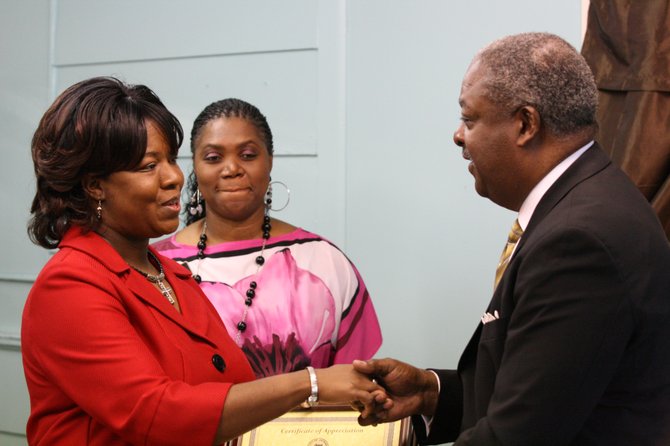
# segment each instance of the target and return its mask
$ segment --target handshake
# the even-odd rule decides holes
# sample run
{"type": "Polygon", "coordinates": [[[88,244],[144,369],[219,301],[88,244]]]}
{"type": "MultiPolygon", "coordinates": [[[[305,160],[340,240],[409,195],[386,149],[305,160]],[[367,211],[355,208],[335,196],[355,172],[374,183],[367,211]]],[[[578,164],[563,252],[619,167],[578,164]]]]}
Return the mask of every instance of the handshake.
{"type": "Polygon", "coordinates": [[[417,368],[397,360],[396,359],[374,359],[366,361],[356,360],[350,365],[337,365],[318,370],[319,398],[326,403],[346,403],[360,412],[359,424],[364,426],[393,421],[417,414],[433,416],[437,404],[439,389],[437,376],[430,371],[417,368]]]}

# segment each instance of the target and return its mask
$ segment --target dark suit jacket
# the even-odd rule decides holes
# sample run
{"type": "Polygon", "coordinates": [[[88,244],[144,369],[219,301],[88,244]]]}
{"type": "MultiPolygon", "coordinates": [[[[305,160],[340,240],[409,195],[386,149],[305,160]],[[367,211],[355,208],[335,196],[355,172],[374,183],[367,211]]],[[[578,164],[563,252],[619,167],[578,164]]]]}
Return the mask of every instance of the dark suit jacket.
{"type": "Polygon", "coordinates": [[[456,445],[548,446],[553,445],[670,445],[670,247],[656,216],[639,191],[596,144],[579,158],[547,192],[538,205],[487,310],[490,314],[497,310],[501,318],[478,327],[459,361],[458,370],[437,370],[441,380],[440,400],[429,439],[424,438],[422,422],[414,422],[422,443],[432,444],[456,440],[456,445]]]}

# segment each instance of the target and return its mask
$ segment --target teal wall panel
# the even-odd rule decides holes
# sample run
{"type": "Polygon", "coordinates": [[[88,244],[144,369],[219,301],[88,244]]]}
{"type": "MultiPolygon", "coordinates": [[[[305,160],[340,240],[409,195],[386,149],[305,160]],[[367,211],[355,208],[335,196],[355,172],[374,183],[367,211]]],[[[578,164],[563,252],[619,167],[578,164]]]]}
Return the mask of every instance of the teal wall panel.
{"type": "Polygon", "coordinates": [[[147,1],[119,0],[113,1],[57,0],[55,36],[54,63],[58,65],[144,60],[238,53],[280,51],[318,47],[319,34],[318,13],[321,2],[310,0],[294,0],[279,2],[259,0],[237,1],[201,0],[197,2],[179,1],[147,1]]]}

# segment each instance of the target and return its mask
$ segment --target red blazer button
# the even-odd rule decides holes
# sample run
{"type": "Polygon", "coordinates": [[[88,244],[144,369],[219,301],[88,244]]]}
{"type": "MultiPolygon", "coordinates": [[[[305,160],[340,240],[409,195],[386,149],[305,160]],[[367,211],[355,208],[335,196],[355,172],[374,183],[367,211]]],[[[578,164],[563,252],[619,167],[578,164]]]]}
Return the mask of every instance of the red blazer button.
{"type": "Polygon", "coordinates": [[[222,357],[218,354],[214,354],[212,357],[212,362],[214,366],[218,371],[222,372],[225,370],[226,366],[225,362],[222,357]]]}

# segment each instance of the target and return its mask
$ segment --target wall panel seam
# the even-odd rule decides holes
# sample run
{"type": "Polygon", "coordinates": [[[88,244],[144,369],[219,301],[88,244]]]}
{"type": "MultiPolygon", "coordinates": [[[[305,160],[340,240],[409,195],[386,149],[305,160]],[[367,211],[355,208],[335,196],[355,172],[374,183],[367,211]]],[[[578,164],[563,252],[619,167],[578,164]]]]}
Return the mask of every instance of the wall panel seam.
{"type": "Polygon", "coordinates": [[[30,284],[34,283],[35,279],[36,279],[36,275],[25,274],[21,274],[3,273],[0,272],[0,283],[6,282],[13,283],[26,283],[30,284]]]}
{"type": "Polygon", "coordinates": [[[191,55],[173,56],[150,58],[115,59],[109,60],[97,60],[93,62],[59,63],[54,63],[52,67],[59,68],[65,68],[93,66],[115,64],[129,64],[153,62],[189,60],[236,56],[274,54],[318,51],[318,47],[297,47],[295,48],[286,48],[271,50],[259,50],[235,52],[213,53],[207,53],[191,55]]]}
{"type": "Polygon", "coordinates": [[[0,350],[13,351],[20,351],[20,347],[21,343],[19,334],[10,333],[6,333],[0,332],[0,350]]]}

